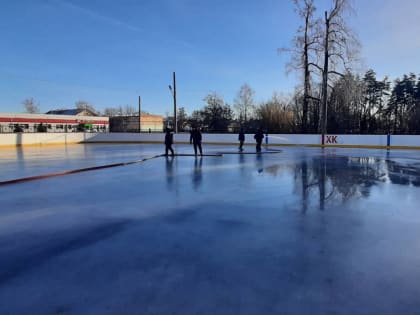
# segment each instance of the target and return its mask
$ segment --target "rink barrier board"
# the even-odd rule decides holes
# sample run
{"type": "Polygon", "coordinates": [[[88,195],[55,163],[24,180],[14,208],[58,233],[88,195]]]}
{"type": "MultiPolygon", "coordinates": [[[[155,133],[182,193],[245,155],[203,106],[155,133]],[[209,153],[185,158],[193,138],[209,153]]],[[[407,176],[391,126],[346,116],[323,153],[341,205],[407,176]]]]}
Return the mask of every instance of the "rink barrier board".
{"type": "MultiPolygon", "coordinates": [[[[274,134],[272,135],[268,134],[268,146],[279,147],[291,147],[344,148],[389,149],[409,149],[420,150],[420,136],[412,135],[325,135],[324,140],[324,144],[322,144],[322,135],[274,134]]],[[[0,134],[0,148],[10,148],[26,146],[46,146],[71,145],[83,143],[92,144],[163,144],[164,133],[149,134],[145,133],[140,134],[136,133],[66,133],[45,133],[24,134],[0,134]]],[[[215,145],[238,146],[237,134],[203,134],[203,145],[215,145]]],[[[180,133],[174,135],[174,144],[189,144],[189,133],[180,133]]],[[[249,146],[255,146],[255,142],[252,134],[247,134],[244,145],[249,146]]],[[[263,146],[267,145],[264,140],[263,146]]]]}

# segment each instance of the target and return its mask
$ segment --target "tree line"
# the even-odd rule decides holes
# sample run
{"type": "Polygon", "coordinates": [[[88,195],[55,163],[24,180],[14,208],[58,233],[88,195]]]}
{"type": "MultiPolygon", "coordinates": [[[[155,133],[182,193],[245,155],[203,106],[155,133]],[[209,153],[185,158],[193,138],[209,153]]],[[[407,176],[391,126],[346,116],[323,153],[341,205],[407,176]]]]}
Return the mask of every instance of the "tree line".
{"type": "MultiPolygon", "coordinates": [[[[122,105],[114,107],[106,107],[103,111],[97,110],[93,104],[87,101],[81,100],[75,102],[75,108],[77,109],[90,111],[96,115],[101,116],[109,116],[107,117],[116,116],[131,116],[138,115],[138,110],[130,105],[126,105],[122,106],[122,105]]],[[[40,104],[32,97],[22,100],[22,104],[24,108],[26,113],[36,114],[40,113],[40,104]]]]}
{"type": "MultiPolygon", "coordinates": [[[[374,70],[370,69],[362,76],[348,72],[331,84],[327,102],[327,133],[344,134],[420,134],[420,77],[412,73],[403,75],[392,82],[388,77],[378,79],[374,70]]],[[[179,131],[189,130],[194,125],[200,126],[205,132],[236,132],[242,128],[247,132],[253,132],[260,127],[272,133],[319,133],[321,102],[321,97],[314,97],[308,102],[306,123],[302,120],[303,112],[304,95],[298,90],[291,96],[281,96],[275,92],[270,99],[257,104],[254,99],[255,91],[247,84],[242,84],[232,106],[225,102],[222,96],[215,92],[210,93],[203,99],[205,106],[188,114],[184,107],[180,107],[177,112],[177,122],[179,131]]],[[[107,116],[134,116],[139,114],[135,108],[129,105],[106,108],[102,113],[98,112],[93,105],[85,101],[79,101],[75,104],[78,109],[87,109],[97,114],[107,116]]],[[[32,97],[23,102],[27,112],[39,113],[39,107],[32,97]]],[[[166,115],[164,125],[173,127],[173,116],[166,115]]],[[[311,88],[311,95],[320,95],[322,87],[311,88]]]]}
{"type": "MultiPolygon", "coordinates": [[[[215,92],[209,93],[203,100],[205,104],[203,108],[193,111],[189,116],[184,107],[180,107],[177,111],[177,126],[179,131],[186,131],[195,126],[199,127],[206,132],[236,132],[242,129],[246,132],[253,132],[261,127],[265,130],[275,133],[291,133],[296,131],[293,126],[293,111],[288,97],[282,97],[275,93],[269,100],[257,104],[254,100],[255,91],[247,84],[242,84],[232,106],[225,102],[222,96],[215,92]]],[[[164,122],[165,126],[173,127],[173,116],[167,115],[164,122]]]]}
{"type": "Polygon", "coordinates": [[[347,19],[354,11],[350,4],[350,0],[331,0],[331,9],[318,16],[315,0],[293,0],[296,11],[301,20],[301,24],[297,31],[291,46],[280,51],[290,53],[291,59],[288,65],[288,71],[295,71],[302,76],[302,81],[294,96],[294,122],[300,132],[305,133],[345,133],[375,134],[379,133],[416,134],[420,133],[418,125],[420,121],[420,78],[413,73],[405,74],[391,82],[388,77],[377,79],[375,71],[370,68],[362,77],[353,68],[358,64],[360,44],[356,36],[348,25],[347,19]]]}
{"type": "Polygon", "coordinates": [[[358,133],[362,134],[373,133],[385,133],[416,134],[420,133],[420,129],[417,125],[420,117],[420,79],[414,73],[404,74],[402,78],[397,78],[392,84],[388,77],[377,80],[375,70],[369,69],[362,77],[352,69],[359,59],[359,51],[360,45],[356,36],[348,26],[346,18],[354,11],[349,0],[331,0],[331,9],[324,12],[324,16],[317,15],[316,0],[293,0],[296,11],[301,20],[301,24],[292,43],[291,47],[281,49],[281,51],[290,53],[291,57],[288,67],[288,71],[296,71],[303,76],[302,82],[294,96],[294,121],[301,133],[358,133]]]}
{"type": "MultiPolygon", "coordinates": [[[[371,68],[362,76],[348,72],[338,79],[331,85],[327,100],[327,133],[333,133],[350,134],[354,133],[359,134],[420,134],[420,77],[412,73],[403,75],[392,82],[386,77],[378,80],[375,72],[371,68]]],[[[303,102],[302,95],[295,94],[294,120],[301,132],[315,132],[319,131],[321,103],[319,99],[312,100],[307,110],[307,125],[303,126],[302,119],[303,112],[302,107],[303,102]]]]}
{"type": "MultiPolygon", "coordinates": [[[[412,73],[403,75],[392,82],[388,77],[378,79],[374,70],[370,69],[362,76],[348,72],[341,76],[330,85],[327,100],[327,132],[333,134],[420,134],[420,77],[412,73]]],[[[193,111],[189,117],[184,108],[179,108],[177,115],[178,125],[178,130],[182,131],[193,125],[199,125],[207,132],[219,132],[236,131],[242,128],[250,133],[260,127],[272,133],[320,133],[321,103],[321,97],[313,97],[307,106],[305,123],[303,119],[303,94],[298,91],[291,96],[285,98],[275,94],[268,100],[256,105],[253,98],[254,92],[249,85],[245,84],[241,87],[233,107],[224,102],[223,98],[216,93],[211,93],[204,98],[206,104],[202,109],[193,111]]],[[[322,86],[311,88],[312,95],[321,95],[322,86]]],[[[173,117],[167,116],[165,121],[170,125],[173,117]]]]}
{"type": "MultiPolygon", "coordinates": [[[[348,18],[355,11],[351,6],[351,0],[330,0],[330,9],[318,13],[315,0],[292,0],[297,14],[301,22],[289,47],[280,48],[278,52],[289,54],[290,60],[286,70],[298,73],[302,80],[291,97],[282,97],[275,93],[269,100],[257,104],[254,100],[255,92],[247,83],[241,86],[232,106],[224,101],[223,97],[213,91],[204,97],[205,106],[188,115],[184,107],[179,108],[177,114],[178,130],[183,131],[196,124],[208,132],[221,132],[236,131],[242,128],[247,132],[252,132],[260,127],[273,133],[375,133],[420,134],[420,129],[417,125],[420,121],[420,77],[413,73],[405,74],[391,82],[388,77],[378,79],[374,70],[370,69],[361,75],[355,70],[360,58],[360,44],[355,33],[349,26],[348,18]]],[[[138,114],[134,108],[128,105],[105,109],[102,115],[109,116],[138,114]]],[[[165,118],[165,126],[173,126],[173,118],[167,114],[165,118]]],[[[31,110],[37,107],[30,103],[24,105],[31,110]]],[[[85,102],[79,106],[91,106],[85,102]]],[[[318,1],[324,5],[326,1],[318,1]]]]}

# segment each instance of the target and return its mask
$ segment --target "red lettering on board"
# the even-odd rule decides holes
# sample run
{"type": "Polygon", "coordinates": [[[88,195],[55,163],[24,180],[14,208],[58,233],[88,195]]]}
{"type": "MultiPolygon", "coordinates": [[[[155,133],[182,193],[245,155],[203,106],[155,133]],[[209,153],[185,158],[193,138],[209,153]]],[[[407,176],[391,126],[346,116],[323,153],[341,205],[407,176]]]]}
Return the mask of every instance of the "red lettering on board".
{"type": "Polygon", "coordinates": [[[327,136],[327,140],[326,143],[335,144],[333,143],[337,144],[337,136],[327,136]]]}

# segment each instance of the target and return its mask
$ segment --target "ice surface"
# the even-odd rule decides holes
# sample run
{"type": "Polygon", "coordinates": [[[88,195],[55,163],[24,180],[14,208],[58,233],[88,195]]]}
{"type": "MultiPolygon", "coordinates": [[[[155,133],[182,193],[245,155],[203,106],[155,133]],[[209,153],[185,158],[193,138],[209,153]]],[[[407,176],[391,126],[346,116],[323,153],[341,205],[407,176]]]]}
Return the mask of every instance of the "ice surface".
{"type": "MultiPolygon", "coordinates": [[[[0,314],[416,314],[420,308],[420,216],[418,204],[420,189],[420,153],[416,151],[296,148],[283,148],[280,154],[254,155],[225,155],[221,157],[162,157],[139,164],[64,176],[0,187],[0,314]]],[[[1,151],[0,180],[117,162],[125,162],[161,153],[165,148],[155,145],[75,145],[64,147],[6,149],[1,151]]],[[[210,153],[236,151],[233,147],[204,146],[204,151],[210,153]]],[[[191,146],[176,146],[178,153],[192,153],[191,146]]]]}

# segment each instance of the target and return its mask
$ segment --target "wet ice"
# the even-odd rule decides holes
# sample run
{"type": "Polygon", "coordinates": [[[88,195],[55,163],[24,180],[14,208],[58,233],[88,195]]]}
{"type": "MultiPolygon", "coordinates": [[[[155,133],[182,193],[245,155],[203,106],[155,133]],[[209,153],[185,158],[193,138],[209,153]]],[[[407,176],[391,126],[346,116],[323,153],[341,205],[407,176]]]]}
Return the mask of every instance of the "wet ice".
{"type": "MultiPolygon", "coordinates": [[[[420,217],[418,206],[420,158],[417,151],[398,151],[343,149],[283,148],[281,154],[253,155],[231,155],[197,158],[192,157],[158,158],[145,163],[0,187],[0,314],[94,313],[113,314],[377,314],[416,313],[420,307],[420,286],[417,280],[420,275],[420,217]]],[[[163,146],[141,145],[81,145],[65,147],[6,149],[0,164],[1,180],[67,169],[133,160],[163,152],[163,146]]],[[[227,147],[205,146],[203,151],[212,153],[237,149],[227,147]]],[[[191,153],[191,146],[176,146],[178,152],[191,153]]]]}

